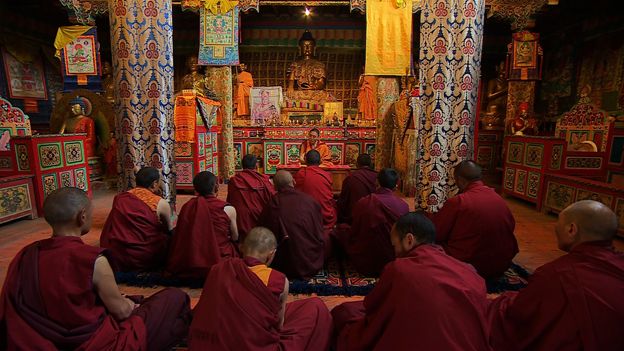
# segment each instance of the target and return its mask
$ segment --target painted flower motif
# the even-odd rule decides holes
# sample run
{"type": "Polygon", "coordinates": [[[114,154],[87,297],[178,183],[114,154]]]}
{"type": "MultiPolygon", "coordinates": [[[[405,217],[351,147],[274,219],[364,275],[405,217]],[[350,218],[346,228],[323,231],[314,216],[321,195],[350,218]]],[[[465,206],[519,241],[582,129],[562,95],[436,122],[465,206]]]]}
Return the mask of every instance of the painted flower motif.
{"type": "Polygon", "coordinates": [[[119,86],[119,94],[120,98],[130,98],[131,95],[129,87],[127,82],[121,82],[119,86]]]}
{"type": "Polygon", "coordinates": [[[434,90],[444,90],[445,88],[444,79],[442,75],[440,74],[436,74],[434,78],[434,82],[432,86],[434,90]]]}
{"type": "Polygon", "coordinates": [[[448,10],[446,9],[446,5],[444,1],[439,1],[436,6],[435,13],[434,11],[435,16],[440,17],[444,17],[448,15],[448,10]]]}
{"type": "Polygon", "coordinates": [[[430,206],[437,206],[438,202],[437,196],[435,195],[431,195],[428,197],[427,204],[430,206]]]}
{"type": "Polygon", "coordinates": [[[472,79],[470,75],[465,75],[462,80],[462,82],[460,85],[461,90],[465,91],[469,91],[472,90],[473,86],[472,79]]]}
{"type": "Polygon", "coordinates": [[[474,54],[475,53],[475,49],[473,40],[471,39],[466,39],[465,44],[465,45],[462,50],[463,54],[470,55],[474,54]]]}
{"type": "Polygon", "coordinates": [[[471,18],[472,17],[476,17],[476,11],[474,3],[471,1],[469,2],[468,2],[464,11],[464,16],[467,17],[471,18]]]}
{"type": "Polygon", "coordinates": [[[459,124],[462,125],[470,125],[471,123],[471,121],[469,113],[467,111],[463,111],[459,120],[459,124]]]}
{"type": "Polygon", "coordinates": [[[125,119],[122,122],[122,128],[121,126],[122,134],[128,135],[131,135],[133,131],[132,125],[130,121],[131,120],[125,119]]]}
{"type": "Polygon", "coordinates": [[[466,157],[468,153],[468,148],[466,144],[464,143],[463,143],[459,146],[459,150],[457,152],[458,157],[466,157]]]}
{"type": "Polygon", "coordinates": [[[434,170],[430,172],[429,179],[431,181],[436,181],[434,182],[440,181],[441,178],[439,172],[435,170],[434,170]]]}
{"type": "Polygon", "coordinates": [[[124,154],[124,168],[129,169],[133,169],[134,167],[133,159],[132,158],[130,154],[126,154],[125,156],[124,154]]]}
{"type": "Polygon", "coordinates": [[[443,38],[439,38],[435,40],[434,53],[437,54],[446,54],[447,51],[446,44],[443,38]]]}
{"type": "Polygon", "coordinates": [[[148,95],[148,98],[155,99],[159,98],[160,96],[160,92],[158,88],[158,86],[156,82],[153,82],[149,84],[147,95],[148,95]]]}
{"type": "Polygon", "coordinates": [[[440,145],[436,143],[437,144],[433,144],[431,151],[431,156],[441,156],[442,151],[440,145]]]}
{"type": "Polygon", "coordinates": [[[144,10],[144,15],[147,17],[157,17],[158,15],[158,10],[153,0],[148,0],[146,6],[146,7],[144,10]]]}
{"type": "Polygon", "coordinates": [[[443,124],[443,120],[441,111],[439,110],[435,110],[433,114],[432,123],[432,124],[437,125],[439,125],[443,124]]]}
{"type": "Polygon", "coordinates": [[[161,133],[161,129],[159,125],[158,120],[154,119],[153,118],[150,122],[149,130],[150,134],[154,135],[158,135],[161,133]]]}
{"type": "Polygon", "coordinates": [[[116,16],[125,16],[127,11],[123,0],[117,0],[116,4],[114,8],[114,12],[116,16]]]}
{"type": "Polygon", "coordinates": [[[128,50],[126,42],[122,40],[122,41],[119,42],[119,45],[117,49],[117,54],[118,58],[123,59],[127,59],[129,56],[129,50],[128,50]]]}
{"type": "Polygon", "coordinates": [[[158,59],[159,55],[156,44],[154,41],[150,41],[147,46],[146,51],[146,57],[149,59],[158,59]]]}
{"type": "Polygon", "coordinates": [[[162,169],[163,167],[163,165],[160,158],[160,155],[156,154],[153,154],[152,157],[150,164],[150,166],[158,169],[162,169]]]}

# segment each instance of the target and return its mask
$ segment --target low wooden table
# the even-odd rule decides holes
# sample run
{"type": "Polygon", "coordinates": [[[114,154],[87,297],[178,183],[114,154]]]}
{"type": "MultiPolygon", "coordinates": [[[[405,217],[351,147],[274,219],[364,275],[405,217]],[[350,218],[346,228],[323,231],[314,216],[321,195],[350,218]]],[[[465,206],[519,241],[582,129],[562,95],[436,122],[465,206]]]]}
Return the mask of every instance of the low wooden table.
{"type": "Polygon", "coordinates": [[[35,199],[35,194],[32,179],[34,175],[21,175],[19,176],[0,177],[0,198],[4,200],[0,204],[0,223],[4,223],[18,218],[27,217],[35,220],[38,216],[35,199]]]}
{"type": "MultiPolygon", "coordinates": [[[[335,193],[340,193],[344,179],[350,174],[351,167],[348,165],[335,165],[330,167],[321,166],[322,169],[328,172],[332,175],[332,191],[335,193]]],[[[294,175],[300,168],[306,166],[292,165],[278,165],[276,170],[285,170],[290,172],[294,175]]]]}

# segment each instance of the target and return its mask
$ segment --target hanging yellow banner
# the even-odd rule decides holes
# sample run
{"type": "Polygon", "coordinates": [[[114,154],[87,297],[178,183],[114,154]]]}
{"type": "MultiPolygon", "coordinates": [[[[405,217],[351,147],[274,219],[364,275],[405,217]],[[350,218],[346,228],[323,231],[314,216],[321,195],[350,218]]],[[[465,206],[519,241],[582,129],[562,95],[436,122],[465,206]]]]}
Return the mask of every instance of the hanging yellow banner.
{"type": "Polygon", "coordinates": [[[409,74],[411,49],[412,21],[412,0],[403,0],[399,2],[395,0],[369,0],[366,4],[366,13],[367,19],[366,28],[366,58],[365,75],[385,75],[404,76],[409,74]]]}

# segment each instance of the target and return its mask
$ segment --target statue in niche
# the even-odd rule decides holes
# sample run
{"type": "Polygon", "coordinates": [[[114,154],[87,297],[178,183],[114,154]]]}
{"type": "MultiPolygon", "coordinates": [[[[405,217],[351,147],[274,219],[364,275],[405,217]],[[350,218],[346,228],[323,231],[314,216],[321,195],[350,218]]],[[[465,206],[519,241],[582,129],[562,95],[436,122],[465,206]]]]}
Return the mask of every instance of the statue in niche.
{"type": "Polygon", "coordinates": [[[70,101],[71,111],[71,116],[65,120],[60,130],[60,134],[69,133],[86,133],[87,135],[85,145],[85,152],[87,157],[95,157],[96,143],[95,124],[93,120],[85,115],[86,103],[83,97],[76,97],[70,101]]]}
{"type": "Polygon", "coordinates": [[[294,62],[290,65],[289,72],[290,73],[287,92],[291,94],[296,90],[324,90],[326,81],[326,71],[325,64],[314,58],[315,54],[316,42],[310,31],[306,30],[301,37],[299,41],[299,48],[302,58],[294,62]]]}
{"type": "Polygon", "coordinates": [[[506,114],[506,110],[508,90],[508,84],[505,78],[504,65],[503,61],[496,69],[497,77],[490,80],[487,84],[485,113],[481,119],[485,129],[493,129],[502,128],[506,114]]]}

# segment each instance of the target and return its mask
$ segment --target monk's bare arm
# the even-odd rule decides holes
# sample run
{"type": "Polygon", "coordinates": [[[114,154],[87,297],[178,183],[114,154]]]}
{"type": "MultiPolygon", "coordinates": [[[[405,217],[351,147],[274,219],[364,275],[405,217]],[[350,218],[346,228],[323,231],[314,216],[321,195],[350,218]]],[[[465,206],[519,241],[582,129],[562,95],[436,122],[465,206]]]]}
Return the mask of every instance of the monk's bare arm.
{"type": "Polygon", "coordinates": [[[93,284],[98,295],[109,313],[117,320],[122,320],[128,318],[136,306],[132,301],[122,296],[116,283],[112,269],[106,257],[101,256],[96,259],[93,276],[93,284]]]}
{"type": "Polygon", "coordinates": [[[286,306],[286,301],[288,296],[289,290],[289,283],[288,279],[285,279],[284,289],[281,295],[280,296],[280,300],[281,308],[279,314],[279,328],[282,329],[284,323],[284,319],[286,306]]]}
{"type": "Polygon", "coordinates": [[[172,213],[171,208],[169,204],[166,200],[162,199],[161,199],[158,204],[157,208],[157,212],[160,219],[162,223],[166,224],[168,230],[171,231],[173,228],[173,222],[171,216],[172,213]]]}
{"type": "Polygon", "coordinates": [[[230,224],[231,240],[234,241],[238,241],[239,235],[238,236],[237,221],[237,216],[235,208],[232,206],[226,206],[225,205],[224,210],[230,219],[230,224]]]}

